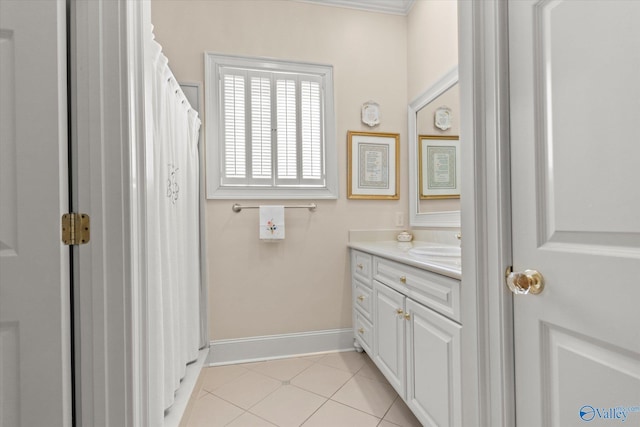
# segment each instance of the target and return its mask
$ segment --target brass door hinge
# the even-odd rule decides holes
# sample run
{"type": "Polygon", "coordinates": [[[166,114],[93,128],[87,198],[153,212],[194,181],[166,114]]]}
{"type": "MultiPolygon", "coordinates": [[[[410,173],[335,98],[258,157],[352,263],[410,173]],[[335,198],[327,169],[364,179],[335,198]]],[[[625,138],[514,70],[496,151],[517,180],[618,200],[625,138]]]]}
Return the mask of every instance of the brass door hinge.
{"type": "Polygon", "coordinates": [[[63,215],[61,223],[62,227],[62,242],[66,245],[80,245],[88,243],[90,239],[90,219],[89,215],[80,213],[68,213],[63,215]]]}

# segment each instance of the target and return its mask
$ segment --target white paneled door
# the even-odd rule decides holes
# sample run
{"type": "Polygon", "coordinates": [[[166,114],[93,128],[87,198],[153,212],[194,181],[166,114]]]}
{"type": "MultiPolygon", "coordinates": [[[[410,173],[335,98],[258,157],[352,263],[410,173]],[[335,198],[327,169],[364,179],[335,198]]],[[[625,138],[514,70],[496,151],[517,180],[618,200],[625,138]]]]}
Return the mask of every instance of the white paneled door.
{"type": "MultiPolygon", "coordinates": [[[[595,426],[640,425],[640,2],[607,0],[571,1],[516,0],[509,3],[511,154],[514,271],[537,269],[545,279],[545,287],[539,295],[514,295],[516,370],[516,417],[518,426],[595,426]]],[[[521,277],[520,284],[526,288],[527,280],[521,277]]]]}
{"type": "Polygon", "coordinates": [[[0,0],[0,426],[71,426],[71,401],[69,315],[69,249],[62,245],[60,237],[60,216],[67,207],[68,194],[67,173],[66,26],[64,1],[28,1],[0,0]]]}

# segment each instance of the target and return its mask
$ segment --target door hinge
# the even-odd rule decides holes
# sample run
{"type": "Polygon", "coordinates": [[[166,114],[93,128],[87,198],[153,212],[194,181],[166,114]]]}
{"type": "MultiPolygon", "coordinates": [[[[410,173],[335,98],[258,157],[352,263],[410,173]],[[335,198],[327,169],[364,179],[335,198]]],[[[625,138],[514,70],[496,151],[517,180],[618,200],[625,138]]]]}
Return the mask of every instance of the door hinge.
{"type": "Polygon", "coordinates": [[[90,239],[90,219],[89,215],[81,213],[68,213],[63,215],[61,223],[62,227],[62,242],[66,245],[80,245],[88,243],[90,239]]]}

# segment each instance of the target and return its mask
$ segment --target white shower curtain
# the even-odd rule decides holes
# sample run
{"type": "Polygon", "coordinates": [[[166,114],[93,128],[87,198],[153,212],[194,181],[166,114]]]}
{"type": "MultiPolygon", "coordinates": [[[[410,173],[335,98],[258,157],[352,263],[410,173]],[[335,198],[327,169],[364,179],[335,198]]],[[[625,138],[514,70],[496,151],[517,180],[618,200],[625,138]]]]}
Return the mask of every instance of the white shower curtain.
{"type": "Polygon", "coordinates": [[[200,123],[197,113],[191,108],[168,66],[168,61],[151,32],[145,50],[145,98],[147,193],[148,303],[149,365],[149,420],[151,425],[161,425],[165,410],[173,404],[175,394],[186,371],[186,365],[197,359],[200,341],[199,296],[200,283],[198,138],[200,123]]]}

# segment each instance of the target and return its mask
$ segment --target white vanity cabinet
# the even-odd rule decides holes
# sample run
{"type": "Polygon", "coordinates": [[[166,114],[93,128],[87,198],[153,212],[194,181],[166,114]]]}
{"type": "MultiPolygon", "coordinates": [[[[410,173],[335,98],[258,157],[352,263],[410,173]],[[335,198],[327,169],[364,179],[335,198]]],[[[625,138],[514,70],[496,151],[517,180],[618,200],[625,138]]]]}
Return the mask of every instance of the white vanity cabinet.
{"type": "Polygon", "coordinates": [[[352,288],[354,292],[354,319],[356,343],[362,346],[424,426],[461,426],[461,399],[460,306],[460,281],[455,279],[378,256],[369,254],[352,249],[352,261],[368,257],[371,263],[370,278],[367,284],[353,273],[352,288]],[[366,295],[368,316],[358,297],[364,295],[363,288],[371,291],[371,300],[366,295]],[[370,321],[361,327],[357,319],[370,321]]]}
{"type": "Polygon", "coordinates": [[[351,254],[352,296],[353,305],[354,345],[358,351],[364,350],[370,355],[373,348],[373,329],[372,320],[373,302],[372,298],[373,294],[372,285],[372,255],[352,249],[351,254]]]}

